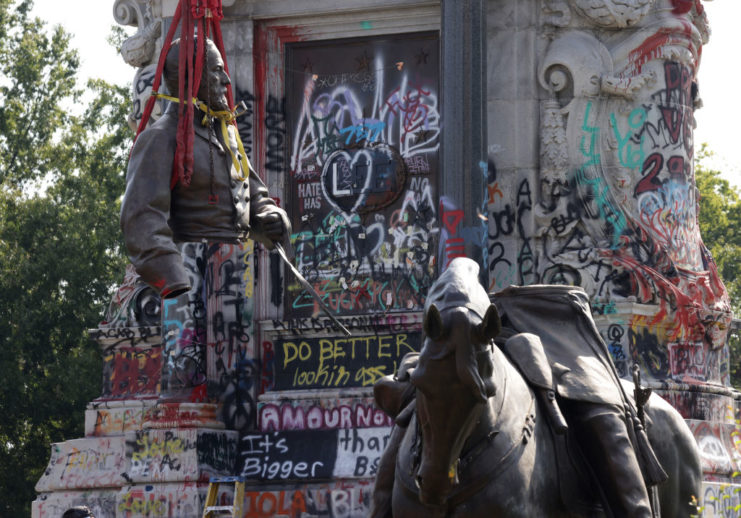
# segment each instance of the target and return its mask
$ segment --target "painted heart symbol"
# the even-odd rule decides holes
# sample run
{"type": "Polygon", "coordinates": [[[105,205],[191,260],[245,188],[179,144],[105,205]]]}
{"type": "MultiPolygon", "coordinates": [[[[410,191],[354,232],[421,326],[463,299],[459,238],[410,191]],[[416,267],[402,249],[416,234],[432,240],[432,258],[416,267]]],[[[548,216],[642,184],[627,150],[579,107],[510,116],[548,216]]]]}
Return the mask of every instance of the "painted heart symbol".
{"type": "Polygon", "coordinates": [[[369,147],[338,150],[329,155],[322,170],[321,183],[324,196],[328,203],[348,217],[354,213],[363,214],[381,209],[393,203],[402,192],[406,182],[406,166],[400,155],[392,148],[384,144],[376,144],[369,147]]]}
{"type": "Polygon", "coordinates": [[[369,192],[368,188],[371,180],[371,173],[373,165],[373,161],[370,150],[360,149],[351,154],[345,150],[337,150],[329,156],[323,169],[321,183],[325,198],[337,209],[346,214],[357,212],[358,208],[363,204],[369,192]]]}

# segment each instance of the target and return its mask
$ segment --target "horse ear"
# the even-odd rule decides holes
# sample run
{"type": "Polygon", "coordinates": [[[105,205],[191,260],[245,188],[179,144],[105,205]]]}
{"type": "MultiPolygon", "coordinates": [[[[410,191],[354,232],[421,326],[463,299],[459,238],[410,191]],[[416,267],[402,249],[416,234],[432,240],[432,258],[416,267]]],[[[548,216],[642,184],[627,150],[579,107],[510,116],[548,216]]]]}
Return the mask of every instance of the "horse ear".
{"type": "Polygon", "coordinates": [[[431,304],[425,313],[423,324],[424,331],[426,336],[434,341],[438,339],[442,335],[443,329],[443,325],[442,318],[438,309],[435,304],[431,304]]]}
{"type": "Polygon", "coordinates": [[[487,343],[496,337],[501,331],[501,321],[495,305],[491,304],[488,308],[481,323],[477,326],[476,333],[478,339],[480,343],[487,343]]]}

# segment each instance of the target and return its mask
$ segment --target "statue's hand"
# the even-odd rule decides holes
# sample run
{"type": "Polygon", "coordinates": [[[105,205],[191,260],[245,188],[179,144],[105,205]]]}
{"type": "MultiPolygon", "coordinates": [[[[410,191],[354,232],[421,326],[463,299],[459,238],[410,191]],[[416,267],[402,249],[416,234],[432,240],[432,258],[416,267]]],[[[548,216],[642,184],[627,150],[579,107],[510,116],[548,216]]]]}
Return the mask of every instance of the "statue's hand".
{"type": "Polygon", "coordinates": [[[280,213],[273,211],[260,216],[260,226],[264,235],[274,243],[277,242],[282,242],[287,238],[288,230],[284,219],[280,213]]]}

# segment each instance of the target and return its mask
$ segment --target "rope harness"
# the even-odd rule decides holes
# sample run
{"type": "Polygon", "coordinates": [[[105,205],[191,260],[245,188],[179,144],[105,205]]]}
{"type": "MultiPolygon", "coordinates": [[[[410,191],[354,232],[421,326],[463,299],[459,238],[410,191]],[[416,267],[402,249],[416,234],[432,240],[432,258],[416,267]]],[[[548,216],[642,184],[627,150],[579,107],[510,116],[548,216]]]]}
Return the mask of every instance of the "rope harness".
{"type": "MultiPolygon", "coordinates": [[[[224,71],[228,74],[228,69],[220,24],[223,15],[222,0],[180,0],[174,14],[160,54],[152,86],[152,92],[148,100],[138,127],[134,142],[147,126],[157,99],[165,99],[179,104],[176,151],[170,185],[172,189],[178,182],[186,187],[190,185],[193,172],[194,112],[196,107],[205,113],[204,122],[209,123],[208,118],[220,120],[225,145],[229,149],[233,163],[243,180],[247,179],[251,168],[236,128],[236,115],[234,107],[227,111],[213,111],[201,101],[196,98],[200,87],[204,62],[206,58],[206,39],[211,37],[224,62],[224,71]],[[174,36],[179,26],[181,30],[178,75],[179,97],[168,96],[158,93],[167,56],[172,44],[174,36]],[[228,125],[233,125],[238,154],[231,149],[228,125]],[[196,33],[204,37],[195,38],[196,33]],[[195,53],[195,61],[191,58],[195,53]]],[[[234,104],[231,85],[227,85],[227,103],[231,108],[234,104]]],[[[213,192],[209,195],[209,202],[216,201],[213,192]]]]}
{"type": "MultiPolygon", "coordinates": [[[[244,147],[238,132],[234,132],[234,138],[236,142],[239,153],[235,153],[231,146],[228,145],[230,137],[228,129],[228,125],[234,121],[245,112],[237,112],[238,107],[231,111],[216,111],[212,110],[202,101],[194,97],[191,101],[194,106],[204,113],[202,123],[204,126],[209,125],[211,120],[216,119],[220,121],[221,130],[222,136],[231,155],[233,164],[237,170],[242,172],[244,176],[240,176],[240,181],[247,181],[249,173],[253,169],[244,149],[244,147]]],[[[181,103],[180,99],[162,93],[152,92],[152,96],[161,99],[176,103],[181,103]]]]}

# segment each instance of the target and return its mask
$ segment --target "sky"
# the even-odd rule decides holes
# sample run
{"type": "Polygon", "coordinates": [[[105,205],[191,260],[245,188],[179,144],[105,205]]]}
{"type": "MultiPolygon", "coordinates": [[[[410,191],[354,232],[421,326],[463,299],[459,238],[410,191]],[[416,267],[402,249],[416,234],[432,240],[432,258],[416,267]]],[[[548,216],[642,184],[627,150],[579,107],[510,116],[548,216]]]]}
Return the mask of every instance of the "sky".
{"type": "MultiPolygon", "coordinates": [[[[706,142],[715,155],[709,166],[719,169],[725,178],[741,189],[741,102],[736,102],[737,94],[735,87],[741,88],[741,70],[738,53],[741,43],[737,35],[741,12],[741,0],[704,0],[703,4],[707,10],[712,32],[709,43],[704,47],[699,75],[700,93],[705,107],[696,111],[695,145],[698,150],[700,144],[706,142]]],[[[86,78],[101,78],[113,83],[126,84],[132,81],[135,69],[124,62],[107,40],[111,27],[116,24],[113,15],[113,0],[73,0],[74,8],[67,2],[59,0],[35,0],[34,14],[53,25],[60,24],[73,35],[72,45],[79,50],[81,59],[81,77],[86,78]]]]}
{"type": "MultiPolygon", "coordinates": [[[[106,41],[113,26],[117,25],[113,16],[113,8],[114,0],[74,0],[70,2],[59,0],[34,0],[34,7],[32,14],[39,17],[51,26],[62,25],[66,31],[72,34],[72,47],[79,51],[81,62],[81,75],[85,81],[89,78],[100,78],[112,83],[123,85],[131,83],[136,69],[125,63],[115,49],[106,41]]],[[[129,33],[136,32],[134,27],[126,27],[129,33]]]]}
{"type": "Polygon", "coordinates": [[[712,33],[708,43],[704,47],[698,78],[703,107],[695,112],[697,126],[695,132],[695,145],[698,150],[701,143],[707,143],[716,156],[711,165],[721,171],[724,177],[741,188],[741,110],[741,99],[736,88],[741,88],[741,68],[739,64],[738,52],[741,47],[738,31],[739,23],[741,19],[741,0],[713,0],[703,2],[707,12],[712,33]]]}

